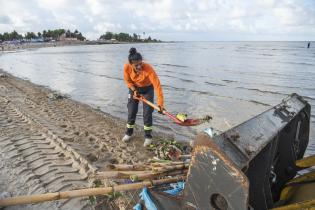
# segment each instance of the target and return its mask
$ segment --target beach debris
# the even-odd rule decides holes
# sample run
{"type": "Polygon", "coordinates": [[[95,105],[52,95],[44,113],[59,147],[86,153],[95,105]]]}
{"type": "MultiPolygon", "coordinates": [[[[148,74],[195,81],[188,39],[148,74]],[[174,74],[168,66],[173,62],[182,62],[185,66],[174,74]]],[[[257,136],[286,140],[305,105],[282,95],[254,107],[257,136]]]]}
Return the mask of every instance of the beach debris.
{"type": "Polygon", "coordinates": [[[214,133],[213,128],[209,127],[211,128],[208,128],[204,129],[204,133],[206,133],[211,139],[214,135],[214,133]]]}
{"type": "Polygon", "coordinates": [[[191,156],[189,155],[184,155],[184,160],[176,161],[156,159],[150,159],[147,163],[127,164],[107,164],[105,171],[100,171],[90,176],[90,178],[105,180],[107,179],[119,181],[124,180],[129,180],[133,182],[149,179],[153,179],[162,178],[167,176],[186,175],[189,167],[191,156]]]}
{"type": "Polygon", "coordinates": [[[136,204],[133,208],[135,210],[141,210],[145,208],[142,208],[142,204],[143,202],[146,208],[144,209],[152,210],[156,210],[158,209],[155,204],[150,195],[148,191],[148,188],[146,187],[144,187],[139,195],[140,197],[140,202],[136,204]]]}
{"type": "Polygon", "coordinates": [[[116,171],[132,170],[139,171],[148,169],[149,167],[147,165],[141,164],[127,165],[129,164],[109,164],[105,167],[109,170],[118,170],[116,171]]]}
{"type": "Polygon", "coordinates": [[[205,133],[211,138],[213,138],[213,137],[218,135],[219,133],[212,127],[208,127],[210,128],[206,128],[202,131],[205,133]]]}
{"type": "Polygon", "coordinates": [[[1,192],[0,195],[0,199],[3,199],[11,197],[10,193],[9,193],[5,191],[3,192],[1,192]]]}
{"type": "Polygon", "coordinates": [[[181,181],[180,182],[174,183],[169,184],[169,186],[172,188],[164,191],[164,192],[174,196],[177,195],[183,191],[185,186],[185,182],[181,181]]]}
{"type": "Polygon", "coordinates": [[[113,194],[118,192],[129,191],[140,189],[144,187],[149,187],[178,182],[186,178],[182,176],[176,176],[176,177],[154,180],[148,180],[140,182],[125,184],[118,185],[107,187],[90,188],[84,189],[74,190],[68,191],[54,192],[42,194],[29,195],[19,196],[10,198],[0,199],[0,206],[6,206],[26,204],[34,203],[38,203],[48,201],[63,199],[68,199],[78,197],[113,194]]]}
{"type": "Polygon", "coordinates": [[[176,118],[183,122],[185,122],[185,121],[187,118],[187,114],[183,113],[178,113],[176,116],[176,118]]]}
{"type": "Polygon", "coordinates": [[[182,126],[196,126],[205,123],[205,122],[209,122],[212,118],[210,115],[206,115],[206,116],[200,119],[191,119],[187,118],[187,114],[180,113],[175,116],[169,112],[164,109],[161,111],[159,106],[155,105],[155,104],[147,100],[143,95],[138,95],[140,96],[133,96],[133,98],[143,102],[158,111],[161,112],[172,120],[175,123],[182,126]]]}
{"type": "Polygon", "coordinates": [[[181,154],[182,155],[183,153],[187,153],[187,146],[179,143],[177,141],[173,140],[162,140],[164,141],[159,141],[155,143],[150,145],[149,150],[150,150],[154,151],[156,156],[155,157],[156,159],[169,160],[178,160],[181,154]]]}
{"type": "Polygon", "coordinates": [[[101,111],[101,107],[99,106],[97,106],[93,109],[97,111],[101,111]]]}
{"type": "Polygon", "coordinates": [[[252,155],[256,150],[257,152],[257,148],[251,145],[249,145],[245,148],[245,152],[249,155],[252,155]]]}
{"type": "Polygon", "coordinates": [[[6,74],[2,73],[0,73],[0,78],[6,78],[8,76],[6,74]]]}
{"type": "Polygon", "coordinates": [[[52,92],[54,93],[50,93],[46,96],[51,100],[58,100],[68,98],[70,97],[68,95],[57,92],[52,92]]]}
{"type": "MultiPolygon", "coordinates": [[[[97,179],[93,181],[93,183],[92,187],[95,188],[103,187],[103,185],[101,181],[97,179]]],[[[89,200],[91,204],[91,205],[95,205],[97,200],[97,197],[95,195],[91,195],[89,196],[89,200]]]]}
{"type": "Polygon", "coordinates": [[[225,139],[232,141],[234,141],[234,142],[239,140],[240,136],[239,132],[232,130],[228,133],[225,133],[224,136],[225,139]]]}

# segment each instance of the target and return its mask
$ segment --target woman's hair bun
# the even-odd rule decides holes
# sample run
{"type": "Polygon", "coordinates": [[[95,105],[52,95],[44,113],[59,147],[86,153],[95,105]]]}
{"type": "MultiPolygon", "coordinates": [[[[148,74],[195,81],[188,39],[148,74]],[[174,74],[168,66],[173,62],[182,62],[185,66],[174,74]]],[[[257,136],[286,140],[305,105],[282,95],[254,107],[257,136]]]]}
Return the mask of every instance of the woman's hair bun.
{"type": "Polygon", "coordinates": [[[137,53],[137,52],[136,48],[132,47],[131,49],[130,47],[129,54],[132,55],[133,55],[137,53]]]}
{"type": "Polygon", "coordinates": [[[128,58],[130,64],[131,63],[134,61],[141,61],[142,59],[142,57],[140,53],[138,52],[137,52],[136,48],[132,47],[131,49],[130,47],[129,54],[128,58]]]}

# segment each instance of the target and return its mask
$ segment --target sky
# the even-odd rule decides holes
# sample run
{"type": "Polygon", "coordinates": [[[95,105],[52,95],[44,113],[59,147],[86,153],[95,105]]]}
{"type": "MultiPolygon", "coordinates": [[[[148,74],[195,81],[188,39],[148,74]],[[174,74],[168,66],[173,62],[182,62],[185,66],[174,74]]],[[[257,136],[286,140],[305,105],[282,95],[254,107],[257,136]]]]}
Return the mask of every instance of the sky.
{"type": "Polygon", "coordinates": [[[15,30],[20,33],[43,31],[44,30],[61,28],[73,30],[78,29],[86,37],[91,40],[96,39],[107,31],[116,32],[136,33],[146,37],[150,36],[165,41],[302,41],[315,40],[315,0],[197,0],[102,0],[0,0],[0,33],[9,32],[15,30]]]}

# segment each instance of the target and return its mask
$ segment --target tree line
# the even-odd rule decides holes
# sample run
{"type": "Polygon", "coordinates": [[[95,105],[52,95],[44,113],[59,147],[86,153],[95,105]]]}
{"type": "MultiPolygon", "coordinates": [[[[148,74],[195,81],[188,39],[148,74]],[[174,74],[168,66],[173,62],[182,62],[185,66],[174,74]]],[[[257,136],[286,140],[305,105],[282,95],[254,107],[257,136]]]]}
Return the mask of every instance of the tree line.
{"type": "Polygon", "coordinates": [[[60,29],[57,29],[53,30],[44,30],[41,32],[33,33],[35,32],[28,32],[25,34],[24,35],[20,34],[14,30],[13,32],[4,32],[2,35],[0,32],[0,40],[3,41],[24,40],[22,39],[28,40],[40,38],[43,38],[44,40],[55,39],[53,40],[58,40],[62,34],[65,34],[66,38],[76,38],[81,41],[83,41],[86,39],[82,34],[82,33],[77,30],[76,30],[73,32],[69,31],[71,30],[60,29]]]}
{"type": "Polygon", "coordinates": [[[106,33],[100,36],[99,39],[108,40],[114,39],[118,41],[129,42],[161,42],[161,40],[153,39],[149,36],[148,38],[141,39],[141,36],[138,34],[134,33],[131,35],[127,33],[120,33],[106,32],[106,33]]]}

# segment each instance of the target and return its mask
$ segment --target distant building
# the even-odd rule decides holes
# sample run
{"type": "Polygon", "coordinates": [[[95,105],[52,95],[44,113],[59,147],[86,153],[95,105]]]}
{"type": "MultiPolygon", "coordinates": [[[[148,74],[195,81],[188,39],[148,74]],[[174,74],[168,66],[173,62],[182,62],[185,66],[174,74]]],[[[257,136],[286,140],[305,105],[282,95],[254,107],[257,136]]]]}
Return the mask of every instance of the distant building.
{"type": "Polygon", "coordinates": [[[59,41],[77,41],[78,39],[74,37],[66,37],[66,35],[64,32],[61,36],[60,34],[59,41]]]}
{"type": "Polygon", "coordinates": [[[51,41],[52,40],[54,39],[51,37],[44,37],[44,41],[47,42],[51,41]]]}
{"type": "Polygon", "coordinates": [[[3,44],[11,44],[16,45],[21,43],[21,41],[19,40],[14,40],[10,41],[4,41],[3,44]]]}
{"type": "Polygon", "coordinates": [[[42,37],[38,37],[40,38],[33,38],[32,37],[31,42],[44,42],[44,38],[42,37]]]}

